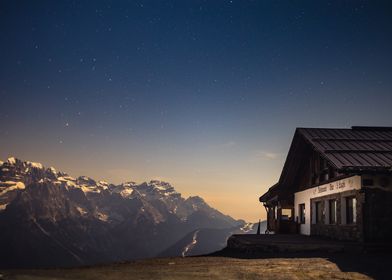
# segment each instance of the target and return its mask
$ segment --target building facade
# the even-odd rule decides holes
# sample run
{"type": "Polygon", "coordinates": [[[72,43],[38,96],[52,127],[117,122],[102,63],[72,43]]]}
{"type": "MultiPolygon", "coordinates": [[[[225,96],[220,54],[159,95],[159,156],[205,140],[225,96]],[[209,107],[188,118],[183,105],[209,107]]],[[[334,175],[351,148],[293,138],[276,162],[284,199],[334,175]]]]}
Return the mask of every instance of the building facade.
{"type": "Polygon", "coordinates": [[[317,235],[340,240],[363,241],[390,241],[392,234],[392,128],[380,127],[354,127],[350,129],[297,128],[278,183],[273,186],[259,198],[267,212],[267,231],[277,233],[298,233],[308,235],[317,235]]]}

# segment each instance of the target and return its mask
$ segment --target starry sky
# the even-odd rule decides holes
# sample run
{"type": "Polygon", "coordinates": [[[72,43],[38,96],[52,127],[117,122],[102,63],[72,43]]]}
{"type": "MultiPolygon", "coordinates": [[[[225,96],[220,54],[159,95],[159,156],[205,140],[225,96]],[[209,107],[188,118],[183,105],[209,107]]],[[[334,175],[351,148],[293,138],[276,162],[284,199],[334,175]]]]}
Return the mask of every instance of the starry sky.
{"type": "Polygon", "coordinates": [[[36,161],[69,173],[73,176],[85,175],[115,183],[132,180],[138,182],[156,179],[169,181],[183,195],[200,195],[211,205],[234,217],[252,221],[266,217],[257,197],[278,180],[294,131],[296,127],[350,127],[354,125],[392,126],[392,4],[388,1],[250,1],[243,0],[177,1],[23,1],[2,0],[0,4],[0,156],[2,160],[12,155],[25,160],[36,161]]]}

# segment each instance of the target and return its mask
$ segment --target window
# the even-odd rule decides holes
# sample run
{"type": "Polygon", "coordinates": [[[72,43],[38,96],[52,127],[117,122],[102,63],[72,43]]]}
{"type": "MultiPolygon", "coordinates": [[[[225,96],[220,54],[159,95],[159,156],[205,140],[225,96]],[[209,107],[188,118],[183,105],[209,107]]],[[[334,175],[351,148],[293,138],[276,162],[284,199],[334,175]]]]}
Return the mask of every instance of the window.
{"type": "Polygon", "coordinates": [[[355,197],[347,197],[346,200],[346,222],[347,224],[351,224],[356,223],[357,216],[356,209],[356,202],[357,202],[355,197]]]}
{"type": "Polygon", "coordinates": [[[330,200],[329,201],[329,224],[336,224],[337,222],[337,201],[334,199],[330,200]]]}
{"type": "Polygon", "coordinates": [[[292,210],[290,209],[282,209],[281,215],[281,219],[284,220],[291,220],[292,218],[292,210]]]}
{"type": "Polygon", "coordinates": [[[299,204],[299,210],[298,208],[299,214],[299,221],[301,224],[305,224],[305,204],[299,204]]]}
{"type": "Polygon", "coordinates": [[[315,218],[316,220],[315,219],[316,224],[318,224],[322,223],[323,217],[323,212],[322,205],[321,201],[317,201],[319,202],[315,202],[315,213],[316,213],[315,218]]]}

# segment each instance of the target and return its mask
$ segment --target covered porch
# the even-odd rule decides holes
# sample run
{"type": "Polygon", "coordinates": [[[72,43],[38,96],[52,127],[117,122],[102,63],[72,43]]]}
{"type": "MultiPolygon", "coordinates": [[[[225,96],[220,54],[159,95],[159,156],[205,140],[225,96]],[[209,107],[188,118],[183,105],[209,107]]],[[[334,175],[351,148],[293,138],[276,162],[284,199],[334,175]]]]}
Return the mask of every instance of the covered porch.
{"type": "Polygon", "coordinates": [[[285,191],[280,188],[278,184],[274,184],[264,195],[259,198],[259,201],[262,202],[267,214],[267,227],[266,234],[271,233],[276,233],[287,234],[289,233],[294,234],[299,232],[299,226],[298,222],[294,217],[295,213],[294,208],[294,195],[285,191]]]}

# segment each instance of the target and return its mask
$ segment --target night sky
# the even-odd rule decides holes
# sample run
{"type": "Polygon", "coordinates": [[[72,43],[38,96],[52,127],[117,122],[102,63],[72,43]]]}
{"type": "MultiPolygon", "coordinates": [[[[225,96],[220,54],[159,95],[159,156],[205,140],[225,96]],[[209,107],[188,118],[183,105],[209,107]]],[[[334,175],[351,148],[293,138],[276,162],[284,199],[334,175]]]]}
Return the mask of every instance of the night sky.
{"type": "Polygon", "coordinates": [[[216,208],[235,217],[254,221],[265,216],[257,198],[271,185],[277,181],[296,127],[350,127],[354,125],[392,126],[392,5],[390,1],[217,1],[4,1],[0,1],[0,158],[4,160],[12,155],[25,160],[37,161],[67,172],[74,176],[85,175],[115,183],[132,180],[140,182],[152,179],[167,180],[184,195],[200,195],[216,208]]]}

